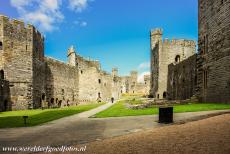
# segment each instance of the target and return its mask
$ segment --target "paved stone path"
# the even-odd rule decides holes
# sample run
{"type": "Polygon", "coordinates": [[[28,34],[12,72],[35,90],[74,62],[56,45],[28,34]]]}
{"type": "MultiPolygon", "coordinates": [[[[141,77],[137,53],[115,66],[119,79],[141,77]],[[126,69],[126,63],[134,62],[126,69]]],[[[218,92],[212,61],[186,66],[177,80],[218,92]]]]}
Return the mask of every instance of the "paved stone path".
{"type": "MultiPolygon", "coordinates": [[[[40,126],[16,128],[0,129],[0,146],[45,146],[50,145],[50,146],[73,145],[80,144],[112,137],[150,129],[158,127],[166,126],[167,125],[157,123],[158,115],[138,116],[106,118],[88,118],[96,113],[101,111],[113,105],[112,103],[108,103],[95,109],[78,114],[53,121],[40,126]]],[[[183,122],[188,120],[200,118],[203,116],[211,114],[219,114],[223,113],[230,112],[230,110],[221,110],[217,111],[210,111],[187,113],[182,113],[174,114],[174,122],[183,122]]]]}

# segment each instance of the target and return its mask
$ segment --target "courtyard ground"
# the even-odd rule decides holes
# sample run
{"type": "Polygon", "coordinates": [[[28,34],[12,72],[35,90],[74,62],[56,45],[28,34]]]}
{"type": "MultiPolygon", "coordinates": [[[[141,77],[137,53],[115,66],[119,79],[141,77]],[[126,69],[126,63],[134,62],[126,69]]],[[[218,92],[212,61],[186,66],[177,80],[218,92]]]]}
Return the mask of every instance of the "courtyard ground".
{"type": "MultiPolygon", "coordinates": [[[[87,143],[98,140],[102,140],[108,138],[125,135],[127,134],[144,131],[155,128],[161,127],[168,126],[168,125],[158,123],[158,115],[134,116],[124,117],[102,118],[87,118],[108,108],[115,104],[109,103],[106,104],[94,109],[67,117],[52,121],[42,125],[31,127],[10,128],[6,128],[0,129],[0,146],[21,146],[19,147],[26,146],[58,146],[67,145],[67,146],[87,143]]],[[[227,113],[230,113],[230,110],[217,110],[213,111],[194,112],[178,113],[174,113],[174,123],[185,123],[189,121],[204,118],[215,115],[227,113]]]]}
{"type": "MultiPolygon", "coordinates": [[[[86,144],[86,153],[93,154],[91,153],[98,154],[151,154],[156,153],[165,154],[180,154],[184,153],[191,154],[230,154],[230,114],[225,114],[197,121],[185,123],[186,124],[173,125],[165,127],[156,128],[151,130],[122,136],[94,142],[86,144]]],[[[79,145],[76,147],[85,146],[83,145],[79,145]]]]}

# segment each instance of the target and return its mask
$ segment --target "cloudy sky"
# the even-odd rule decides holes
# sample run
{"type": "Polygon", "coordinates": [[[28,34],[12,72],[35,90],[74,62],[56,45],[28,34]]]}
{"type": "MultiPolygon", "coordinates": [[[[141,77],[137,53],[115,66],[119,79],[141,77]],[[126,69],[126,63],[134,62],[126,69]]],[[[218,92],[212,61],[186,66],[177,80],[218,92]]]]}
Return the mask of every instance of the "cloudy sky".
{"type": "Polygon", "coordinates": [[[184,38],[197,40],[197,15],[197,0],[111,0],[0,0],[0,13],[10,17],[21,19],[34,25],[42,32],[45,37],[45,54],[63,61],[67,60],[66,55],[67,49],[72,45],[74,45],[78,53],[83,56],[100,60],[103,69],[110,72],[113,67],[119,67],[119,75],[128,75],[130,70],[137,70],[141,76],[149,72],[150,48],[149,31],[153,28],[159,27],[164,29],[164,37],[170,38],[184,38]]]}

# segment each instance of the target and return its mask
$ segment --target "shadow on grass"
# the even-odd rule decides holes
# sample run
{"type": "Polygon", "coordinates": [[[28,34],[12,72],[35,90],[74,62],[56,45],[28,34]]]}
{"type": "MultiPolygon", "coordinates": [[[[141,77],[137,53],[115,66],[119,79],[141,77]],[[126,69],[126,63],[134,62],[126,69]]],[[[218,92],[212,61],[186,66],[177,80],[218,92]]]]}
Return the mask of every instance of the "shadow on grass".
{"type": "Polygon", "coordinates": [[[52,110],[48,109],[47,111],[45,110],[40,113],[36,114],[34,111],[35,114],[32,113],[34,112],[27,114],[26,112],[23,114],[19,112],[20,113],[11,112],[12,114],[0,117],[0,128],[22,127],[25,127],[23,116],[28,116],[27,123],[26,127],[27,126],[34,126],[42,124],[58,119],[76,114],[86,111],[90,110],[104,104],[105,103],[102,103],[98,104],[94,104],[82,106],[74,107],[71,109],[67,108],[59,109],[54,109],[52,110]]]}
{"type": "MultiPolygon", "coordinates": [[[[54,120],[62,118],[68,116],[73,115],[84,111],[78,110],[58,110],[56,111],[50,111],[44,112],[37,114],[29,116],[27,120],[27,124],[26,126],[33,126],[41,124],[54,120]]],[[[24,120],[22,116],[9,116],[7,117],[0,117],[0,122],[1,120],[0,127],[1,128],[20,127],[25,127],[24,120]]]]}

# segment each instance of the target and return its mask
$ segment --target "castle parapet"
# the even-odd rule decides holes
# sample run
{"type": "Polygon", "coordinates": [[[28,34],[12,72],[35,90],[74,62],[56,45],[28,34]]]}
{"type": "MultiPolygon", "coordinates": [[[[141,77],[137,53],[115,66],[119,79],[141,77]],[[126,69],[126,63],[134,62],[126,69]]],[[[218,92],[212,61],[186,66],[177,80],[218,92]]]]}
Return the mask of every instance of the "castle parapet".
{"type": "Polygon", "coordinates": [[[187,47],[196,47],[196,41],[195,40],[191,40],[179,39],[173,39],[171,40],[167,38],[163,40],[163,44],[166,45],[174,46],[175,45],[187,47]]]}
{"type": "Polygon", "coordinates": [[[29,32],[33,31],[37,36],[42,38],[43,40],[44,38],[44,36],[32,25],[28,23],[29,24],[24,24],[26,23],[21,20],[15,19],[9,19],[9,17],[5,16],[0,14],[0,22],[1,20],[3,25],[7,25],[7,27],[11,27],[10,26],[13,28],[12,31],[25,31],[29,32]]]}
{"type": "Polygon", "coordinates": [[[151,31],[151,35],[162,35],[163,34],[163,30],[160,28],[155,28],[157,29],[152,29],[151,31]]]}

